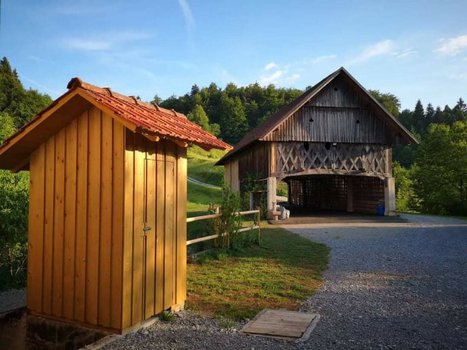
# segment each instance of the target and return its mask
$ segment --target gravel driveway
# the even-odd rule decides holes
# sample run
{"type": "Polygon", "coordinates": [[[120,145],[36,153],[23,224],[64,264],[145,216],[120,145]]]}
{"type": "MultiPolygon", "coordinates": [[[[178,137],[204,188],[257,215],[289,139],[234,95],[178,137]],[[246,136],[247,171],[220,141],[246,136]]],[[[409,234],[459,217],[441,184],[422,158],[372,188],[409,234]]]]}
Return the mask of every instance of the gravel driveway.
{"type": "Polygon", "coordinates": [[[346,348],[365,349],[369,348],[384,349],[467,349],[467,222],[460,220],[427,216],[407,216],[407,223],[399,223],[327,225],[300,225],[286,227],[291,231],[316,241],[322,242],[331,247],[331,259],[329,269],[325,274],[324,287],[301,306],[303,311],[316,312],[321,315],[321,319],[308,341],[302,345],[239,334],[236,330],[223,330],[218,321],[184,312],[174,322],[166,324],[159,322],[148,329],[122,338],[111,344],[108,348],[137,349],[268,349],[291,348],[328,349],[346,348]]]}

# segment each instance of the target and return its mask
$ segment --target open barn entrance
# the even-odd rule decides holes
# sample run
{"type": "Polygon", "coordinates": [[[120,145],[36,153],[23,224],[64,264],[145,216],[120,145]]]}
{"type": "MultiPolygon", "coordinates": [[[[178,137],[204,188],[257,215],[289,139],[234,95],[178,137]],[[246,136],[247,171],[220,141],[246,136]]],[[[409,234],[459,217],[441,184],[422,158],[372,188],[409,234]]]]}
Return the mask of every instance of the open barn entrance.
{"type": "Polygon", "coordinates": [[[288,201],[291,211],[291,216],[298,215],[312,214],[322,212],[352,212],[364,214],[384,214],[384,181],[377,177],[362,176],[326,175],[303,175],[301,176],[293,176],[283,179],[288,185],[288,201]]]}

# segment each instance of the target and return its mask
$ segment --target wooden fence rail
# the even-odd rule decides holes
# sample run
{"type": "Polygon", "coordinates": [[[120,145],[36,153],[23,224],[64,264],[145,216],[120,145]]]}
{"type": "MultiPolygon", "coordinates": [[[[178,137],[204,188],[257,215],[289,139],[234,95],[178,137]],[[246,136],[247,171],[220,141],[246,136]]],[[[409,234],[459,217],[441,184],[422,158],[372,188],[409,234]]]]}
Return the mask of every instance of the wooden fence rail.
{"type": "MultiPolygon", "coordinates": [[[[258,243],[260,239],[260,225],[259,227],[260,219],[260,211],[258,208],[257,210],[241,211],[235,213],[235,215],[240,216],[252,215],[255,214],[254,224],[250,226],[238,229],[236,233],[246,232],[258,229],[258,243]]],[[[205,241],[211,240],[228,235],[228,232],[223,232],[225,233],[205,236],[189,240],[186,243],[187,246],[197,243],[205,241]]],[[[213,219],[217,219],[221,217],[221,214],[207,214],[209,215],[204,215],[193,217],[187,218],[186,222],[188,223],[197,221],[213,219]]]]}

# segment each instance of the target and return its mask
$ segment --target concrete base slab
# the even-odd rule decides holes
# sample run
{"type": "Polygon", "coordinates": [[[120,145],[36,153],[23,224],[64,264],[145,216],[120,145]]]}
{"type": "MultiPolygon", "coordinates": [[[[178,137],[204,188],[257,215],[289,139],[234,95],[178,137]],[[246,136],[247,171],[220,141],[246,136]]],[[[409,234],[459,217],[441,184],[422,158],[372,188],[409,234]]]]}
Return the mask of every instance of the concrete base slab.
{"type": "Polygon", "coordinates": [[[319,319],[319,315],[315,314],[284,310],[277,310],[265,309],[258,314],[255,318],[243,327],[242,332],[253,335],[278,338],[300,342],[308,339],[312,331],[316,325],[319,319]]]}

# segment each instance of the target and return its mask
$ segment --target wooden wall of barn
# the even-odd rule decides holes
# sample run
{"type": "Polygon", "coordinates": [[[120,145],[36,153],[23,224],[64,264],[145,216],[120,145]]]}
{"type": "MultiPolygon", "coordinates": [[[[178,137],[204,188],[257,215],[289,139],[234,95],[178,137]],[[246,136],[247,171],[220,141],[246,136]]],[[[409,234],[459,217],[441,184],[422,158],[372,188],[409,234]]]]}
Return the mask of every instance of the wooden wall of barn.
{"type": "Polygon", "coordinates": [[[238,160],[236,159],[232,159],[230,160],[224,164],[224,183],[229,185],[232,190],[238,192],[240,191],[239,170],[238,160]]]}
{"type": "Polygon", "coordinates": [[[28,272],[28,308],[34,313],[120,331],[133,325],[175,304],[183,304],[185,297],[186,226],[185,219],[186,193],[186,150],[166,141],[155,143],[127,132],[123,126],[96,108],[91,108],[76,118],[32,153],[30,160],[30,194],[28,272]],[[143,228],[145,223],[153,228],[144,239],[143,228]]]}
{"type": "Polygon", "coordinates": [[[269,166],[269,160],[271,152],[271,143],[267,142],[258,142],[253,145],[249,147],[244,151],[236,158],[234,158],[238,160],[238,171],[240,182],[240,187],[245,184],[243,183],[247,178],[252,177],[256,179],[263,179],[267,177],[270,171],[269,166]]]}
{"type": "Polygon", "coordinates": [[[314,98],[281,124],[272,132],[263,138],[267,141],[297,141],[322,142],[367,143],[387,144],[391,143],[390,131],[385,123],[370,106],[368,98],[355,92],[342,78],[338,78],[330,84],[314,98]]]}

